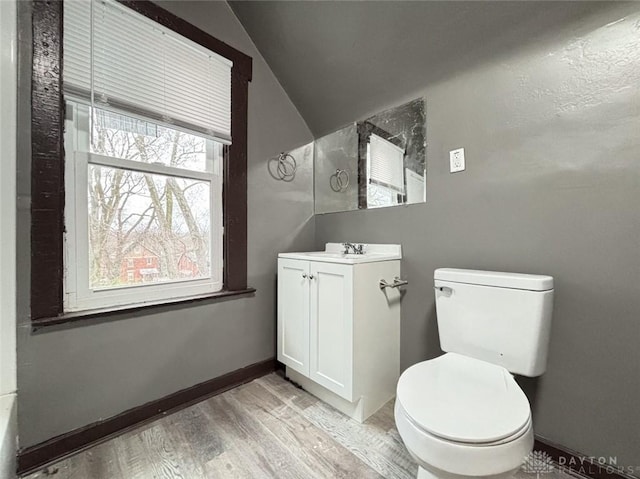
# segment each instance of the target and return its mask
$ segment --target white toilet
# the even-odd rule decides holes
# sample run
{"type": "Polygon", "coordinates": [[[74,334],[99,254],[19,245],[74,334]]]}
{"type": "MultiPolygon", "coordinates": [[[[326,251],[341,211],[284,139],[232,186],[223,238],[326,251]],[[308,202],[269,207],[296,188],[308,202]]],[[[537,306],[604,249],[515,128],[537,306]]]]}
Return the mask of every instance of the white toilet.
{"type": "Polygon", "coordinates": [[[553,277],[547,276],[444,268],[435,271],[436,310],[442,350],[447,353],[437,358],[413,365],[404,372],[398,381],[395,414],[397,428],[408,450],[419,465],[418,479],[446,478],[450,479],[507,477],[517,471],[533,447],[533,432],[529,401],[510,373],[536,377],[545,371],[553,300],[553,277]]]}

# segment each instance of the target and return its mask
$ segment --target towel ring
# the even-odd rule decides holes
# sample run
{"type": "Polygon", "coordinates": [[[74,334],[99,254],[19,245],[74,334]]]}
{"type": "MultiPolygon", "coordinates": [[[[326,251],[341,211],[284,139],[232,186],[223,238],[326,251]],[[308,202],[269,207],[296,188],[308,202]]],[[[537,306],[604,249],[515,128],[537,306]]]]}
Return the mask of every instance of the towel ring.
{"type": "Polygon", "coordinates": [[[346,191],[349,185],[350,180],[349,173],[345,170],[340,169],[336,169],[335,173],[330,176],[330,185],[331,189],[335,192],[341,192],[346,191]]]}
{"type": "Polygon", "coordinates": [[[297,169],[297,163],[294,157],[290,153],[281,152],[278,156],[268,160],[267,167],[269,174],[275,179],[280,181],[291,182],[295,177],[297,169]],[[274,163],[276,164],[274,169],[274,163]]]}

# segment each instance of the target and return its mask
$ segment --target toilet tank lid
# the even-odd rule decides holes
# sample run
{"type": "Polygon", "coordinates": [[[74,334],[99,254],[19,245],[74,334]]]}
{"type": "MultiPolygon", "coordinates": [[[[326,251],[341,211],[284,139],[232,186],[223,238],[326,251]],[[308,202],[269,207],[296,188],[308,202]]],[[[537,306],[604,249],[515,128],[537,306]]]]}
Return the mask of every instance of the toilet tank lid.
{"type": "Polygon", "coordinates": [[[545,291],[553,289],[553,277],[546,275],[539,275],[516,273],[488,271],[447,268],[440,268],[435,270],[433,279],[438,280],[469,284],[536,291],[545,291]]]}

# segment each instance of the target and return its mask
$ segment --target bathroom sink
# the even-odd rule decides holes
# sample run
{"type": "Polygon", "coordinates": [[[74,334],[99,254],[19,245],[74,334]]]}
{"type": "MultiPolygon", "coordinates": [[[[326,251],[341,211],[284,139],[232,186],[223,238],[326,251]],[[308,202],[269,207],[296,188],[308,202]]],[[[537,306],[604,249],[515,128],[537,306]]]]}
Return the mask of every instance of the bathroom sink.
{"type": "Polygon", "coordinates": [[[310,256],[322,258],[343,258],[348,259],[352,258],[356,259],[366,255],[352,254],[353,253],[348,254],[331,252],[323,251],[319,251],[315,252],[311,252],[301,253],[310,256]]]}
{"type": "Polygon", "coordinates": [[[401,259],[401,249],[400,245],[382,245],[368,244],[364,245],[364,254],[344,254],[344,246],[340,243],[327,243],[325,251],[283,253],[279,254],[279,258],[299,259],[311,261],[317,261],[347,264],[355,264],[395,260],[401,259]]]}

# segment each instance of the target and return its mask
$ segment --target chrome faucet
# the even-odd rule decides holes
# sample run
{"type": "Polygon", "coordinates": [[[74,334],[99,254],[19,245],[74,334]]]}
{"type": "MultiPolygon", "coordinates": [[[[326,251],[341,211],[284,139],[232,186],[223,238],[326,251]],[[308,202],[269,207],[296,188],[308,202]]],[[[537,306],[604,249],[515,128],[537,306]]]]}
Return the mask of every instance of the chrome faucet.
{"type": "Polygon", "coordinates": [[[364,254],[363,246],[365,245],[361,244],[356,244],[346,242],[342,244],[344,248],[343,254],[349,254],[350,249],[352,252],[353,250],[353,254],[360,255],[364,254]]]}

